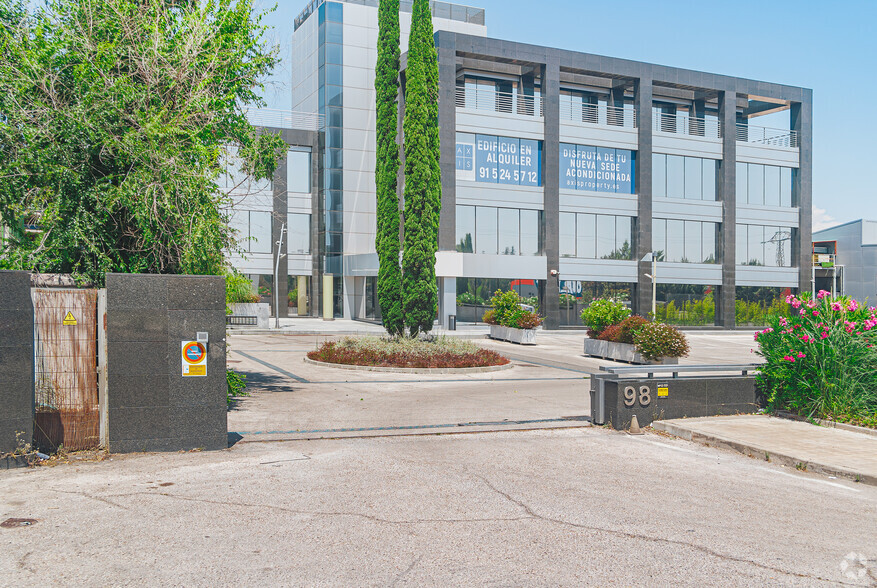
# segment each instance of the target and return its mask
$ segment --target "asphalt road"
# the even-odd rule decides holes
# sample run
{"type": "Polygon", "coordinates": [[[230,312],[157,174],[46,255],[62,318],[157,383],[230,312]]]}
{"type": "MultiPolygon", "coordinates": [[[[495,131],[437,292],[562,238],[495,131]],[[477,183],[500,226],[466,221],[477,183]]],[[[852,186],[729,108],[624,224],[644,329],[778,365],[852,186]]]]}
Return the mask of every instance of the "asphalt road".
{"type": "Polygon", "coordinates": [[[30,527],[0,528],[0,585],[292,586],[605,585],[752,586],[783,585],[866,585],[877,582],[877,488],[815,476],[726,452],[652,434],[636,437],[599,428],[238,444],[227,451],[116,457],[109,461],[0,473],[0,523],[10,517],[37,519],[30,527]],[[857,578],[861,563],[840,566],[850,552],[871,560],[863,578],[857,578]]]}

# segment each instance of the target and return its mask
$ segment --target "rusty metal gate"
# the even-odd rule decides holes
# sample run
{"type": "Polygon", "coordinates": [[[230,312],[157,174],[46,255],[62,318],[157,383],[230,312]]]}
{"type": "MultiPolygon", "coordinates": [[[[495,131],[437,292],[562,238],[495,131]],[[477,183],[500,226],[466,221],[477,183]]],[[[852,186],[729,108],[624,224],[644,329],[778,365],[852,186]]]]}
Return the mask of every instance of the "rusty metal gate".
{"type": "Polygon", "coordinates": [[[100,443],[100,415],[98,381],[98,308],[98,290],[33,288],[32,292],[35,322],[35,399],[34,440],[36,445],[48,451],[53,451],[63,444],[64,449],[77,450],[97,448],[100,443]]]}

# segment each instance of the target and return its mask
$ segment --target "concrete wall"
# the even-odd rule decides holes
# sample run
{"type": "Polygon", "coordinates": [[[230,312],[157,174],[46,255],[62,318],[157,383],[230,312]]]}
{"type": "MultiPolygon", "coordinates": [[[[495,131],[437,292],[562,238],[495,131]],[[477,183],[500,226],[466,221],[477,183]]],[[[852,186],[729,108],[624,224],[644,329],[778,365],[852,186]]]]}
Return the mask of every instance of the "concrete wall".
{"type": "Polygon", "coordinates": [[[17,445],[16,433],[22,433],[21,440],[30,444],[33,434],[34,386],[34,317],[30,286],[30,274],[26,272],[0,271],[0,357],[0,453],[13,451],[17,445]]]}
{"type": "Polygon", "coordinates": [[[227,447],[225,307],[225,285],[222,277],[107,274],[106,280],[107,299],[108,431],[109,450],[115,453],[146,451],[172,451],[195,449],[222,449],[227,447]],[[198,331],[209,332],[207,377],[183,377],[181,366],[181,341],[194,340],[198,331]]]}

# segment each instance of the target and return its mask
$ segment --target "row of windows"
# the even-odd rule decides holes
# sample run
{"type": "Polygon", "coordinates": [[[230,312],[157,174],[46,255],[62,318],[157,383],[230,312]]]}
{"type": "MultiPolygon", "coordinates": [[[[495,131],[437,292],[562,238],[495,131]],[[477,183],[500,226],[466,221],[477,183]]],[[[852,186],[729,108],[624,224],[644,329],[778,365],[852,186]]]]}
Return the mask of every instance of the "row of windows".
{"type": "Polygon", "coordinates": [[[603,215],[582,213],[560,213],[559,226],[560,248],[560,257],[569,257],[599,259],[611,259],[628,260],[633,259],[633,218],[628,216],[603,215]]]}
{"type": "Polygon", "coordinates": [[[541,211],[475,206],[457,205],[456,210],[456,228],[457,252],[468,253],[514,255],[541,255],[541,211]]]}
{"type": "Polygon", "coordinates": [[[560,143],[559,180],[560,188],[614,193],[633,194],[635,189],[635,160],[636,152],[628,150],[560,143]]]}
{"type": "MultiPolygon", "coordinates": [[[[226,173],[220,175],[217,182],[220,187],[238,192],[249,194],[260,192],[273,192],[273,182],[267,179],[258,181],[253,180],[240,169],[241,161],[236,154],[236,149],[229,147],[228,161],[226,165],[226,173]]],[[[288,150],[287,155],[287,192],[307,194],[311,192],[311,154],[309,150],[288,150]]]]}
{"type": "Polygon", "coordinates": [[[718,227],[717,223],[697,221],[662,219],[655,218],[653,222],[653,249],[658,255],[658,261],[685,263],[717,263],[717,247],[718,227]]]}
{"type": "Polygon", "coordinates": [[[738,204],[747,204],[788,207],[792,207],[792,190],[793,172],[792,168],[750,163],[738,163],[736,165],[736,192],[738,204]]]}
{"type": "Polygon", "coordinates": [[[753,225],[738,224],[736,236],[736,264],[741,265],[776,267],[792,267],[791,251],[792,231],[791,227],[784,227],[753,225]]]}
{"type": "Polygon", "coordinates": [[[653,158],[653,196],[686,199],[715,201],[717,192],[717,175],[718,161],[710,159],[654,153],[653,158]]]}
{"type": "Polygon", "coordinates": [[[479,182],[534,186],[541,186],[542,148],[541,141],[489,135],[458,133],[456,140],[456,150],[455,165],[459,179],[479,182]]]}

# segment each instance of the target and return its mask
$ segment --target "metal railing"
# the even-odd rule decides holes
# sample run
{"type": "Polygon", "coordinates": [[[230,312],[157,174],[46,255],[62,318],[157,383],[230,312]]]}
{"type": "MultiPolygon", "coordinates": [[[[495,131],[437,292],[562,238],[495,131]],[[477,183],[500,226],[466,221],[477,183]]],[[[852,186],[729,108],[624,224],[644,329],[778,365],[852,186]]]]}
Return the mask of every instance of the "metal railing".
{"type": "Polygon", "coordinates": [[[742,142],[790,148],[798,148],[798,135],[796,131],[756,126],[741,123],[737,123],[736,128],[736,140],[742,142]]]}
{"type": "Polygon", "coordinates": [[[720,121],[712,118],[708,119],[692,117],[682,114],[655,113],[653,120],[653,131],[661,133],[701,137],[711,139],[720,139],[722,136],[722,130],[720,121]]]}
{"type": "Polygon", "coordinates": [[[628,109],[602,104],[589,104],[560,101],[560,119],[604,126],[613,126],[625,128],[637,128],[637,119],[635,109],[628,109]]]}
{"type": "Polygon", "coordinates": [[[536,96],[514,93],[498,92],[493,90],[456,87],[456,106],[460,108],[481,110],[537,117],[543,117],[543,104],[540,96],[536,96]]]}
{"type": "Polygon", "coordinates": [[[315,131],[323,130],[325,126],[325,116],[315,113],[266,109],[247,108],[245,112],[250,123],[256,126],[315,131]]]}
{"type": "Polygon", "coordinates": [[[753,372],[759,372],[763,364],[756,364],[733,364],[679,365],[667,364],[663,365],[657,364],[637,366],[600,366],[600,372],[594,375],[602,378],[615,379],[635,378],[642,374],[646,374],[649,379],[653,378],[657,373],[660,377],[680,378],[679,374],[689,374],[720,373],[746,376],[753,372]]]}

